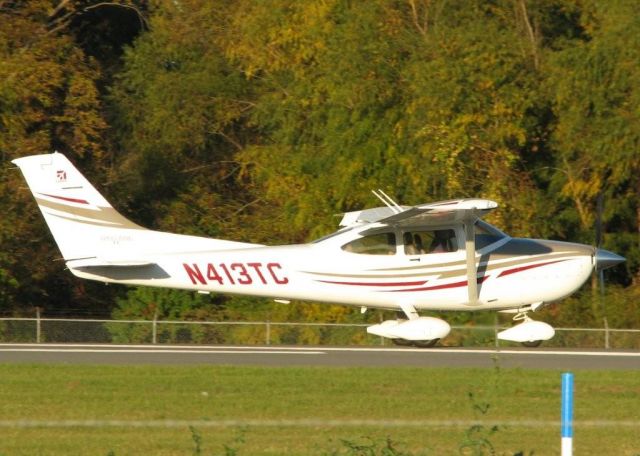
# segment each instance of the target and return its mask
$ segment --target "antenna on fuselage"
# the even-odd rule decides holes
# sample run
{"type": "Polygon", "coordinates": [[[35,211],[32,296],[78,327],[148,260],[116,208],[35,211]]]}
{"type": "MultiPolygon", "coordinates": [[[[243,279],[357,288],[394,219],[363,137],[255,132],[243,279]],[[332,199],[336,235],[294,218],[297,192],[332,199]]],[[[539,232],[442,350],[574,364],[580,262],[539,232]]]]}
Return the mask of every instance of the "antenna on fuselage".
{"type": "Polygon", "coordinates": [[[402,207],[389,196],[382,190],[378,189],[379,190],[372,190],[372,193],[379,199],[397,215],[403,211],[402,207]]]}

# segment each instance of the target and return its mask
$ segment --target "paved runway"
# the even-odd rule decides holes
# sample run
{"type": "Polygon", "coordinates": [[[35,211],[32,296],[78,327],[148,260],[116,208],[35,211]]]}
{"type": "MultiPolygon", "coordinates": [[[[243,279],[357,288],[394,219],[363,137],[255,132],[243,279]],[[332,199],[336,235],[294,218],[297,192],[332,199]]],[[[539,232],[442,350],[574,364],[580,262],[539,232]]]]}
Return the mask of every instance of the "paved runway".
{"type": "Polygon", "coordinates": [[[379,366],[448,367],[475,367],[490,368],[497,365],[504,368],[518,367],[522,368],[640,370],[640,351],[531,349],[519,348],[499,349],[473,349],[440,347],[429,349],[398,348],[351,347],[232,346],[116,345],[58,344],[0,344],[0,362],[25,363],[123,364],[194,365],[198,364],[280,366],[331,366],[354,367],[379,366]]]}

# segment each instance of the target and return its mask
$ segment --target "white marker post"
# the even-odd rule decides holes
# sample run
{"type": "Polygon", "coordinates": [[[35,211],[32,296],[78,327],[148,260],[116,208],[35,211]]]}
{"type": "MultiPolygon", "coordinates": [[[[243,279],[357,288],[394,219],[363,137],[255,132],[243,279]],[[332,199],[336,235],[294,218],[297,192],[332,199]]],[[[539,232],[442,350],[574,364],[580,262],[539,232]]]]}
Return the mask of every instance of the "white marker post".
{"type": "Polygon", "coordinates": [[[572,456],[573,442],[573,400],[574,378],[572,373],[562,373],[561,412],[561,456],[572,456]]]}

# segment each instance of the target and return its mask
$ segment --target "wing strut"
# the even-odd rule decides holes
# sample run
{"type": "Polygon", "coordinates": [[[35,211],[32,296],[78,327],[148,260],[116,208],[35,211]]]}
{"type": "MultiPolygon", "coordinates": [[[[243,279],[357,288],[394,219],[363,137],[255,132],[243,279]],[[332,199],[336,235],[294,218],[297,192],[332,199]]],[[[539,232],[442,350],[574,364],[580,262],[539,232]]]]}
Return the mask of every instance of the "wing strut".
{"type": "Polygon", "coordinates": [[[466,252],[467,272],[468,294],[468,301],[467,305],[472,306],[478,305],[477,267],[476,265],[475,244],[475,224],[477,216],[474,210],[469,216],[465,218],[464,227],[465,225],[465,242],[466,252]]]}

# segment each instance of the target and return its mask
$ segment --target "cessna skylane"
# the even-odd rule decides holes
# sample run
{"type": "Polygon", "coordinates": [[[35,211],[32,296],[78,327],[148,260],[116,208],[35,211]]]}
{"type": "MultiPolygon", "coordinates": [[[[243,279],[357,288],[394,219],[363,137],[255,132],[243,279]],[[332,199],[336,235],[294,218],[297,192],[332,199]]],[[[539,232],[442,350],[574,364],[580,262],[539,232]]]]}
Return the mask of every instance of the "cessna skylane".
{"type": "Polygon", "coordinates": [[[21,157],[12,161],[20,168],[70,271],[77,277],[109,283],[176,288],[195,291],[249,295],[275,299],[279,302],[294,300],[320,301],[360,307],[363,313],[368,308],[395,310],[400,317],[367,327],[367,333],[389,338],[399,345],[431,346],[449,334],[451,328],[446,321],[430,316],[420,316],[419,311],[467,311],[490,310],[513,313],[516,325],[497,333],[500,339],[534,346],[554,336],[554,329],[549,324],[531,319],[528,314],[577,291],[595,270],[602,270],[624,261],[624,257],[591,246],[557,241],[513,238],[483,220],[483,216],[498,207],[495,202],[484,199],[461,199],[401,207],[382,191],[373,192],[386,206],[345,213],[337,232],[308,244],[280,246],[269,246],[162,232],[145,229],[118,213],[63,154],[57,153],[21,157]]]}

